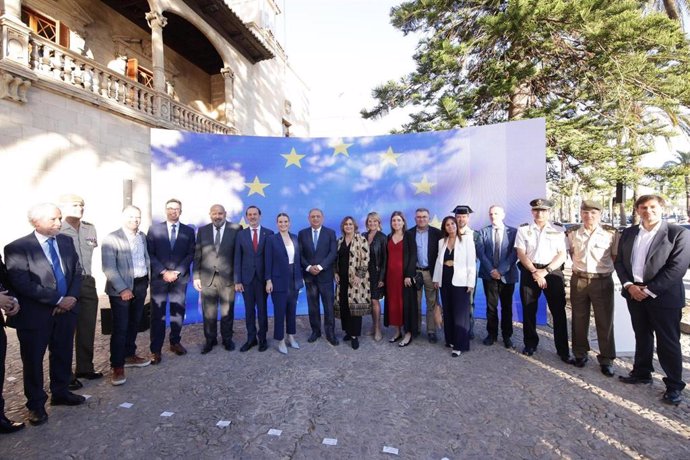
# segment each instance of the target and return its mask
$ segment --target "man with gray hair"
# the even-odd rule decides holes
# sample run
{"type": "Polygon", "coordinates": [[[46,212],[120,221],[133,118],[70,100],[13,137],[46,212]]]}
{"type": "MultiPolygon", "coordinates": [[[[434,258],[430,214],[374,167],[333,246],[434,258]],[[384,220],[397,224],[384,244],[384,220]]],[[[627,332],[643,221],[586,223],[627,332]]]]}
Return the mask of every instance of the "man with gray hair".
{"type": "Polygon", "coordinates": [[[20,313],[8,318],[8,326],[16,328],[23,368],[24,392],[27,399],[26,407],[29,411],[29,422],[34,425],[41,425],[49,419],[44,407],[48,396],[43,388],[43,361],[46,349],[51,350],[49,359],[51,400],[52,405],[79,405],[85,401],[85,397],[70,392],[68,388],[71,378],[71,365],[74,334],[77,318],[77,302],[82,282],[82,270],[71,238],[60,234],[62,216],[58,207],[50,202],[33,206],[29,212],[29,221],[34,228],[33,232],[5,246],[5,256],[10,282],[21,307],[20,313]]]}
{"type": "Polygon", "coordinates": [[[83,272],[82,277],[82,285],[79,297],[79,310],[75,338],[75,371],[70,386],[71,391],[83,387],[78,379],[83,378],[89,380],[99,379],[104,375],[100,372],[96,372],[93,363],[95,331],[98,306],[98,296],[95,283],[95,279],[92,275],[92,258],[94,249],[98,246],[96,229],[94,225],[82,220],[85,204],[84,199],[80,196],[72,194],[65,194],[58,199],[63,218],[60,233],[71,237],[75,246],[83,272]]]}
{"type": "Polygon", "coordinates": [[[106,292],[110,300],[113,322],[113,327],[110,344],[111,384],[115,386],[124,384],[126,380],[124,367],[144,367],[150,365],[150,360],[136,355],[136,338],[142,314],[150,277],[150,263],[145,234],[139,230],[141,219],[141,210],[131,205],[124,208],[122,215],[122,227],[106,236],[103,242],[102,253],[102,265],[106,278],[106,292]]]}

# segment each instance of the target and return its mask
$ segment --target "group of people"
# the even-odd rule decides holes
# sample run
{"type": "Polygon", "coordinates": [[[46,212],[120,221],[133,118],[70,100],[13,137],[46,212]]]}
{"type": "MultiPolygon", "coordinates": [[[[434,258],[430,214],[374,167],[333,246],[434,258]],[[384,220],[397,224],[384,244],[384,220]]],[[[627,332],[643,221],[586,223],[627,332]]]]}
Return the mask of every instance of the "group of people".
{"type": "MultiPolygon", "coordinates": [[[[244,295],[247,337],[239,352],[268,350],[267,298],[270,294],[275,312],[273,337],[281,354],[300,347],[296,339],[296,307],[299,291],[305,287],[311,331],[309,344],[322,336],[321,309],[324,315],[323,331],[329,344],[338,345],[334,318],[340,318],[345,340],[357,351],[364,316],[372,315],[374,341],[382,341],[381,300],[385,297],[383,325],[394,330],[389,342],[405,347],[420,335],[422,296],[426,299],[426,335],[432,344],[442,323],[445,343],[454,358],[469,350],[474,333],[473,305],[476,281],[481,278],[487,305],[486,346],[494,345],[500,335],[505,348],[513,348],[512,297],[517,283],[523,310],[524,355],[533,356],[539,344],[536,321],[538,299],[543,292],[553,319],[555,349],[562,361],[582,368],[588,362],[590,309],[594,314],[600,351],[597,357],[602,374],[613,377],[616,354],[613,330],[613,271],[617,273],[627,300],[637,343],[633,371],[619,379],[627,384],[650,383],[655,335],[666,388],[662,401],[678,405],[683,387],[680,342],[680,312],[685,303],[682,279],[690,263],[690,248],[687,230],[662,220],[663,198],[645,194],[634,203],[642,222],[621,232],[601,223],[601,205],[586,199],[581,205],[582,224],[566,230],[549,219],[551,201],[537,198],[530,203],[533,221],[514,228],[504,224],[505,210],[496,204],[488,209],[491,224],[475,232],[469,226],[471,206],[459,205],[442,221],[440,230],[430,225],[428,209],[415,210],[415,225],[408,230],[404,213],[395,210],[390,217],[390,234],[383,234],[381,217],[373,211],[366,216],[366,230],[361,233],[353,216],[342,218],[339,234],[323,225],[325,215],[319,208],[308,211],[309,226],[295,234],[290,232],[290,216],[278,213],[275,232],[261,225],[261,209],[252,205],[245,210],[246,229],[228,221],[225,208],[217,203],[210,208],[210,222],[196,231],[181,222],[182,202],[172,198],[165,204],[166,221],[152,225],[146,235],[140,230],[141,210],[129,205],[122,211],[122,227],[102,239],[102,266],[112,313],[112,333],[110,343],[110,382],[117,386],[126,383],[125,368],[160,364],[165,336],[166,306],[170,309],[169,351],[181,356],[188,352],[180,341],[188,280],[201,294],[205,342],[200,353],[207,354],[218,344],[217,320],[220,309],[220,339],[225,350],[234,351],[233,330],[235,293],[244,295]],[[149,288],[151,304],[150,356],[137,354],[136,338],[149,288]],[[572,311],[572,354],[569,347],[563,267],[568,252],[573,262],[570,292],[572,311]]],[[[47,421],[42,362],[49,348],[51,405],[80,405],[85,398],[71,391],[82,387],[80,379],[101,379],[93,364],[93,346],[98,303],[91,258],[98,241],[94,225],[83,221],[84,199],[66,194],[55,204],[39,204],[30,209],[28,218],[35,231],[5,246],[6,269],[0,260],[0,309],[19,338],[28,421],[36,426],[47,421]],[[72,373],[72,349],[76,350],[75,369],[72,373]]],[[[0,313],[0,433],[16,432],[25,425],[4,417],[2,387],[7,341],[0,313]]]]}

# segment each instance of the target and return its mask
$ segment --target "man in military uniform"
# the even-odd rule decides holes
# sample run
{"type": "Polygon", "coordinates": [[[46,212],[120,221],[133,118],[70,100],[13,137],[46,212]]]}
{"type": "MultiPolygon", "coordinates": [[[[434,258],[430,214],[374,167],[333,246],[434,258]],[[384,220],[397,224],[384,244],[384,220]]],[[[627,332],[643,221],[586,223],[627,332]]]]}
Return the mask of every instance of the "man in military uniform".
{"type": "Polygon", "coordinates": [[[617,252],[618,234],[614,227],[600,224],[602,208],[596,201],[584,200],[581,205],[580,212],[582,225],[571,227],[566,233],[573,265],[570,287],[570,298],[572,310],[572,346],[574,358],[572,362],[576,367],[584,367],[588,360],[587,353],[590,349],[588,340],[590,317],[590,305],[594,312],[595,322],[600,352],[597,357],[602,373],[610,378],[614,375],[612,363],[616,356],[613,328],[614,302],[613,298],[614,292],[612,274],[614,270],[614,260],[617,252]]]}
{"type": "MultiPolygon", "coordinates": [[[[472,237],[476,249],[479,243],[479,234],[469,227],[470,214],[474,212],[469,205],[458,205],[453,210],[458,228],[459,233],[464,236],[467,235],[472,237]]],[[[473,290],[470,296],[470,323],[468,332],[470,340],[474,340],[474,325],[475,323],[474,318],[475,294],[476,290],[473,290]]]]}
{"type": "Polygon", "coordinates": [[[93,363],[95,330],[98,305],[98,296],[94,278],[92,274],[92,257],[94,249],[98,246],[96,229],[93,224],[82,220],[85,204],[84,199],[79,195],[69,194],[59,197],[59,204],[63,218],[63,222],[60,233],[72,238],[83,271],[82,276],[83,280],[79,297],[80,308],[78,313],[75,337],[75,372],[68,389],[74,390],[83,387],[78,378],[92,380],[101,378],[104,374],[95,371],[93,363]]]}
{"type": "Polygon", "coordinates": [[[553,318],[554,338],[557,353],[562,361],[570,363],[570,357],[568,341],[567,320],[565,310],[565,291],[562,266],[566,258],[566,243],[564,229],[561,225],[549,222],[549,210],[554,205],[551,201],[541,198],[530,201],[534,222],[522,224],[518,229],[515,244],[520,265],[520,295],[523,311],[524,347],[522,353],[531,357],[536,351],[539,339],[536,329],[536,317],[539,297],[543,291],[553,318]]]}

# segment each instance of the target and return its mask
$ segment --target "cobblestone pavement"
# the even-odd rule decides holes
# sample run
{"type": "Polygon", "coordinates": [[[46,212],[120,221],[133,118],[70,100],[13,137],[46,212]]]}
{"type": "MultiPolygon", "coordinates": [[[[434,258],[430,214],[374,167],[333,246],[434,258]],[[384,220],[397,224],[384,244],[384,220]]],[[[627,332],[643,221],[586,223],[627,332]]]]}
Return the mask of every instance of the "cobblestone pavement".
{"type": "MultiPolygon", "coordinates": [[[[47,408],[50,416],[47,424],[0,437],[0,458],[78,458],[169,459],[174,458],[241,459],[361,459],[396,458],[395,454],[383,453],[384,446],[398,449],[398,458],[414,459],[533,458],[606,459],[631,458],[690,459],[690,395],[679,407],[668,407],[659,402],[664,387],[657,373],[652,385],[629,386],[602,375],[592,352],[587,367],[580,369],[562,363],[555,353],[550,327],[540,327],[541,340],[538,352],[531,358],[497,344],[487,347],[482,344],[486,323],[477,321],[478,338],[471,342],[471,351],[453,359],[442,341],[432,346],[423,334],[406,348],[365,336],[356,352],[345,342],[334,348],[323,339],[307,344],[308,318],[299,317],[297,337],[302,349],[290,349],[288,357],[278,353],[272,340],[268,351],[228,352],[218,346],[208,355],[199,355],[203,337],[201,325],[188,325],[183,328],[183,343],[190,352],[181,358],[165,350],[161,365],[127,370],[127,384],[113,388],[106,379],[85,382],[79,393],[92,395],[84,406],[47,408]],[[336,445],[323,445],[324,437],[338,440],[336,445]],[[232,423],[224,429],[216,425],[221,419],[232,423]],[[270,429],[282,430],[280,436],[268,435],[270,429]],[[133,404],[131,408],[119,407],[126,402],[133,404]],[[169,417],[160,416],[165,411],[174,413],[169,417]]],[[[8,328],[9,342],[5,395],[8,417],[17,420],[26,419],[18,345],[14,331],[8,328]]],[[[108,371],[108,338],[97,334],[97,369],[108,371]]],[[[683,339],[685,378],[690,381],[690,336],[683,339]]],[[[245,341],[244,321],[235,321],[235,342],[238,347],[245,341]]],[[[616,374],[626,374],[631,368],[630,357],[616,361],[616,374]]],[[[139,352],[148,351],[148,332],[138,335],[139,352]]],[[[522,337],[520,326],[516,323],[515,344],[520,350],[522,337]]],[[[368,317],[364,322],[364,331],[371,329],[368,317]]]]}

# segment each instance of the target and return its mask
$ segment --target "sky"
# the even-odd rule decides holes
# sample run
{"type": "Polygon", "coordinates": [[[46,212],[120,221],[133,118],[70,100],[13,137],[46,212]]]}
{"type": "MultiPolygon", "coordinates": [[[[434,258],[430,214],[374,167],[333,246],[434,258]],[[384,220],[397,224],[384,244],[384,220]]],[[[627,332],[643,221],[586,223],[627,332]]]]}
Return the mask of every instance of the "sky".
{"type": "Polygon", "coordinates": [[[396,80],[414,69],[413,55],[418,37],[405,36],[390,24],[389,14],[391,7],[398,5],[402,1],[380,0],[282,0],[278,3],[283,10],[281,23],[277,24],[277,35],[285,47],[290,64],[310,88],[311,137],[366,136],[386,134],[406,121],[406,112],[399,110],[379,120],[363,120],[359,113],[362,108],[371,108],[375,104],[371,94],[374,87],[389,80],[396,80]]]}

